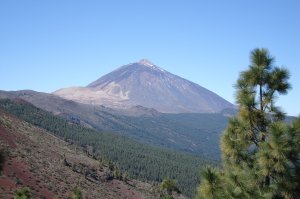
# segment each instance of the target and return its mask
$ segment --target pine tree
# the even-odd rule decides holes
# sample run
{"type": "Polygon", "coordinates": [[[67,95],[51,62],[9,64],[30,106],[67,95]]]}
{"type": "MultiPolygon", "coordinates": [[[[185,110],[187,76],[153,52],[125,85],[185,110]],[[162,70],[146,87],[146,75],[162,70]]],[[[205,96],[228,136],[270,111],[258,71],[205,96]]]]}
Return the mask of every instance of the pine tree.
{"type": "Polygon", "coordinates": [[[221,140],[221,148],[223,156],[223,168],[220,170],[213,169],[208,167],[202,173],[202,182],[198,189],[197,198],[255,198],[286,199],[299,198],[300,192],[300,152],[300,119],[298,118],[291,124],[284,123],[285,115],[275,104],[275,99],[280,94],[286,94],[291,87],[288,82],[289,74],[285,68],[274,67],[274,59],[269,53],[267,49],[254,49],[251,53],[250,59],[251,63],[249,69],[241,73],[236,85],[236,95],[239,111],[236,117],[231,118],[221,140]]]}
{"type": "Polygon", "coordinates": [[[162,182],[160,186],[162,192],[161,197],[161,198],[166,199],[170,199],[168,198],[172,199],[173,198],[172,196],[172,192],[174,191],[179,192],[179,191],[176,185],[176,181],[169,178],[170,177],[165,177],[162,182]]]}

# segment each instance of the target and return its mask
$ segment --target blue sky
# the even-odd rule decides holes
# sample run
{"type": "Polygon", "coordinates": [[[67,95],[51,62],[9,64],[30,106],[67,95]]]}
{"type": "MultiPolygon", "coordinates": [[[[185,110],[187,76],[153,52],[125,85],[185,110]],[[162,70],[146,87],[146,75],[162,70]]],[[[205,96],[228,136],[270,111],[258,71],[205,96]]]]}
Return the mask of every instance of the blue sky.
{"type": "Polygon", "coordinates": [[[13,90],[30,89],[43,92],[52,92],[62,87],[77,86],[84,86],[116,68],[122,65],[147,58],[157,65],[177,75],[181,76],[213,91],[229,101],[234,102],[234,85],[241,71],[247,69],[249,62],[249,52],[255,47],[267,47],[276,58],[276,65],[287,67],[291,73],[290,81],[293,87],[289,94],[279,98],[278,102],[288,114],[299,115],[300,109],[298,103],[300,99],[300,1],[260,0],[245,1],[233,0],[219,1],[185,0],[153,0],[149,1],[137,0],[118,1],[114,0],[107,1],[77,0],[18,0],[0,0],[0,90],[13,90]]]}

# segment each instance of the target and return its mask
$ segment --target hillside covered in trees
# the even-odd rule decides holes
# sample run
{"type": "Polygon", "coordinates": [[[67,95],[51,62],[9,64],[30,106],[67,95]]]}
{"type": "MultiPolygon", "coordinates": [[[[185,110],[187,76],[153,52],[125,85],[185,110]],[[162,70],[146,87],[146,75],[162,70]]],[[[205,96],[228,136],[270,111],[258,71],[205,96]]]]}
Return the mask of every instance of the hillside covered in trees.
{"type": "Polygon", "coordinates": [[[180,113],[176,114],[160,113],[153,109],[138,106],[123,110],[119,109],[114,109],[97,105],[83,104],[64,99],[54,95],[45,93],[28,90],[20,91],[0,91],[0,98],[18,99],[22,99],[32,104],[37,107],[47,111],[78,124],[94,128],[98,131],[103,131],[116,133],[136,140],[140,142],[157,146],[207,157],[219,160],[221,156],[220,154],[219,141],[220,137],[226,126],[228,121],[228,117],[235,114],[235,109],[226,109],[219,113],[180,113]]]}
{"type": "Polygon", "coordinates": [[[92,129],[77,125],[36,107],[22,100],[0,100],[0,108],[34,125],[44,129],[75,146],[84,148],[87,154],[97,159],[106,159],[116,164],[122,172],[127,172],[130,177],[150,182],[160,182],[165,177],[177,180],[177,186],[181,192],[189,196],[193,196],[195,192],[195,188],[200,179],[198,173],[201,167],[212,162],[206,159],[191,155],[151,146],[140,143],[116,134],[105,132],[98,132],[92,129]]]}
{"type": "MultiPolygon", "coordinates": [[[[111,162],[103,159],[99,160],[89,157],[82,147],[75,146],[61,139],[54,136],[46,130],[28,123],[0,109],[0,198],[31,199],[39,198],[48,199],[76,199],[80,199],[85,198],[89,199],[104,198],[112,199],[119,198],[130,198],[134,199],[145,198],[149,199],[159,198],[163,190],[158,187],[158,186],[132,179],[125,173],[121,173],[117,166],[111,162]]],[[[174,198],[185,198],[176,193],[174,198]]]]}

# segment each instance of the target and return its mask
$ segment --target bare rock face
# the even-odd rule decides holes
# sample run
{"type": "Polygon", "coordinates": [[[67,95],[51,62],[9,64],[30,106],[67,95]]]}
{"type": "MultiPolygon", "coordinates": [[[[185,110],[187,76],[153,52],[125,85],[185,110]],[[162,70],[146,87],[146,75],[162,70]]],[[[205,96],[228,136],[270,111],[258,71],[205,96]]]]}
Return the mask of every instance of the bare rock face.
{"type": "Polygon", "coordinates": [[[235,107],[230,103],[216,94],[192,82],[170,73],[145,59],[143,59],[138,62],[125,65],[102,77],[85,87],[74,87],[61,89],[52,93],[63,98],[87,104],[94,104],[107,106],[107,107],[128,109],[134,106],[141,106],[154,109],[160,112],[167,113],[213,113],[220,112],[224,109],[233,108],[235,107]]]}

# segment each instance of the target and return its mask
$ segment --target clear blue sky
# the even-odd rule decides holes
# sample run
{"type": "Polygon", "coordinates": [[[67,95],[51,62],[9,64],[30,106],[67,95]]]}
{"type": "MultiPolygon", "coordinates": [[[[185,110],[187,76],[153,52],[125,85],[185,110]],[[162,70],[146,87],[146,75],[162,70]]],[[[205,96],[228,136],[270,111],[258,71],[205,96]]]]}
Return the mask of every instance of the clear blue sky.
{"type": "Polygon", "coordinates": [[[262,0],[243,1],[235,0],[214,0],[210,1],[194,0],[135,0],[118,1],[66,0],[0,0],[0,90],[14,90],[29,89],[45,92],[52,92],[62,87],[77,86],[84,86],[116,68],[122,65],[146,58],[163,68],[209,89],[231,102],[235,102],[233,85],[238,77],[240,71],[245,70],[249,64],[249,52],[255,47],[267,47],[276,58],[278,65],[287,67],[291,73],[291,81],[293,88],[288,95],[280,98],[278,102],[288,114],[295,115],[300,114],[300,1],[262,0]]]}

